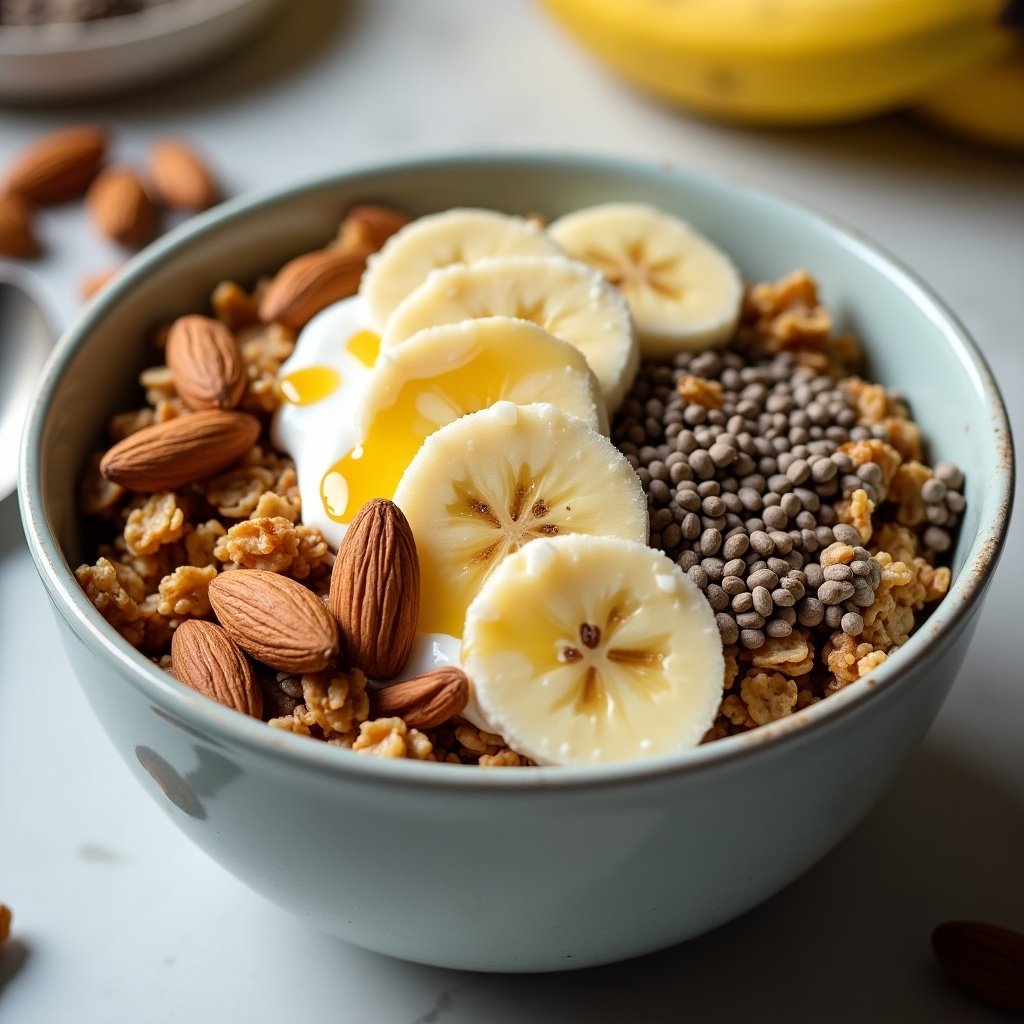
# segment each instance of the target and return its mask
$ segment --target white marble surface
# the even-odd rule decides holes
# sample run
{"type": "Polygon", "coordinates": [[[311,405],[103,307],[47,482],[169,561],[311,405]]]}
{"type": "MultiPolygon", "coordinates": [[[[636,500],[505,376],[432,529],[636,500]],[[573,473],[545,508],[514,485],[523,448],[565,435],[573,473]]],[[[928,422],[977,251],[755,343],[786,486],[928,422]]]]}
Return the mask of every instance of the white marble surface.
{"type": "MultiPolygon", "coordinates": [[[[1021,528],[1015,527],[962,675],[939,720],[892,792],[849,839],[795,885],[744,918],[679,948],[619,966],[560,976],[476,976],[394,962],[324,937],[248,892],[188,843],[124,771],[80,694],[58,642],[55,624],[22,542],[14,501],[0,502],[0,899],[15,908],[15,937],[0,954],[0,1018],[5,1024],[308,1019],[447,1024],[706,1020],[853,1021],[995,1021],[1003,1017],[948,988],[930,957],[928,934],[943,919],[976,917],[1024,929],[1024,780],[1019,744],[1024,705],[1014,578],[1023,566],[1021,528]]],[[[856,225],[917,269],[960,314],[996,369],[1018,430],[1024,416],[1021,286],[1024,269],[1024,162],[963,148],[904,118],[819,133],[746,133],[682,118],[611,81],[525,0],[368,1],[337,6],[327,0],[295,0],[238,58],[161,91],[74,110],[0,111],[0,162],[41,129],[83,117],[111,123],[125,160],[141,156],[149,139],[169,131],[185,132],[211,153],[232,193],[380,159],[475,147],[550,149],[633,155],[739,177],[806,200],[856,225]]],[[[33,267],[39,289],[64,323],[75,312],[77,279],[117,258],[91,232],[79,208],[49,212],[40,225],[51,254],[33,267]]]]}

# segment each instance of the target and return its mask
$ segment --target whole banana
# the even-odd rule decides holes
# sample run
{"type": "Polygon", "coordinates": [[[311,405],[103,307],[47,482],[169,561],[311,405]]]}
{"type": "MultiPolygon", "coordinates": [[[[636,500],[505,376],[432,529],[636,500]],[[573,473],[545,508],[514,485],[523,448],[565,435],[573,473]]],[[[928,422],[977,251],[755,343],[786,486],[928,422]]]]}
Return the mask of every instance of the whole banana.
{"type": "Polygon", "coordinates": [[[918,113],[927,119],[961,136],[990,145],[1024,152],[1024,43],[992,63],[976,69],[949,82],[930,95],[918,109],[918,113]]]}
{"type": "Polygon", "coordinates": [[[991,61],[1014,46],[1014,33],[1001,21],[1013,5],[1012,0],[543,0],[548,9],[583,43],[625,77],[646,90],[707,115],[751,123],[786,125],[824,124],[859,119],[915,102],[939,84],[991,61]]]}

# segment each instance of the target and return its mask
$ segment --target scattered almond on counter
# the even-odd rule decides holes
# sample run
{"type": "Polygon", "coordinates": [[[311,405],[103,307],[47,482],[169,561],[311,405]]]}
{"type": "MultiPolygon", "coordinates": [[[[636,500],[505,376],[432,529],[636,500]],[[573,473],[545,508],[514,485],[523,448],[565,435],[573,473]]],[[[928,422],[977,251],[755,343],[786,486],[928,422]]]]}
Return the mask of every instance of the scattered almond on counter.
{"type": "Polygon", "coordinates": [[[401,717],[409,727],[420,729],[433,728],[461,714],[468,702],[470,689],[468,677],[462,670],[454,666],[443,666],[427,673],[376,690],[371,697],[372,716],[376,718],[401,717]]]}
{"type": "Polygon", "coordinates": [[[39,245],[33,229],[31,208],[16,192],[0,196],[0,256],[19,258],[28,258],[36,255],[39,251],[39,245]]]}
{"type": "Polygon", "coordinates": [[[122,269],[118,266],[104,269],[84,276],[79,280],[79,295],[84,300],[88,300],[96,294],[122,269]]]}
{"type": "Polygon", "coordinates": [[[157,141],[152,147],[149,163],[149,175],[158,198],[167,205],[192,212],[197,212],[213,206],[219,200],[219,191],[214,175],[205,161],[192,146],[180,139],[167,138],[157,141]]]}
{"type": "Polygon", "coordinates": [[[178,394],[188,407],[194,410],[214,408],[230,409],[237,405],[243,394],[247,379],[241,351],[231,331],[225,324],[201,315],[188,315],[178,319],[171,326],[166,345],[166,359],[178,394]]]}
{"type": "Polygon", "coordinates": [[[326,668],[338,654],[337,625],[318,597],[302,584],[273,572],[259,569],[236,569],[223,572],[214,578],[209,587],[210,602],[221,625],[236,644],[259,661],[285,672],[301,673],[316,672],[326,668]]]}
{"type": "Polygon", "coordinates": [[[62,202],[82,195],[99,170],[107,150],[107,133],[102,127],[91,125],[80,125],[57,130],[40,137],[24,149],[12,162],[7,176],[6,189],[37,205],[62,202]]]}
{"type": "Polygon", "coordinates": [[[114,241],[131,248],[140,248],[155,236],[158,225],[157,211],[140,178],[135,172],[125,167],[114,167],[101,172],[90,187],[86,197],[86,203],[93,222],[99,232],[114,241]]]}
{"type": "Polygon", "coordinates": [[[4,942],[9,937],[12,918],[12,914],[9,908],[0,902],[0,943],[4,942]]]}
{"type": "Polygon", "coordinates": [[[1024,1014],[1024,933],[982,922],[956,921],[943,924],[936,928],[932,935],[933,950],[938,961],[953,982],[986,1002],[1015,1014],[1024,1014]]]}
{"type": "Polygon", "coordinates": [[[339,623],[344,651],[351,663],[372,679],[388,680],[400,672],[409,659],[417,628],[420,598],[420,566],[411,527],[402,510],[391,500],[375,499],[363,506],[351,523],[340,546],[332,571],[329,596],[329,609],[339,623]]]}
{"type": "Polygon", "coordinates": [[[197,619],[183,621],[174,632],[171,643],[172,671],[176,678],[208,697],[241,713],[260,718],[262,713],[262,693],[256,682],[251,666],[246,657],[221,626],[197,619]]]}
{"type": "MultiPolygon", "coordinates": [[[[44,134],[22,148],[10,162],[0,188],[0,257],[26,260],[39,254],[40,248],[34,222],[39,212],[34,207],[59,203],[85,196],[89,215],[100,234],[132,249],[141,248],[162,231],[162,205],[193,213],[215,204],[221,198],[216,178],[208,163],[189,142],[175,137],[158,140],[151,149],[145,179],[132,168],[120,167],[102,170],[110,149],[109,132],[100,125],[74,125],[44,134]]],[[[80,298],[86,301],[94,296],[120,268],[114,268],[84,275],[77,286],[80,298]]],[[[231,324],[232,329],[258,322],[255,304],[250,300],[251,310],[247,324],[231,324]]]]}

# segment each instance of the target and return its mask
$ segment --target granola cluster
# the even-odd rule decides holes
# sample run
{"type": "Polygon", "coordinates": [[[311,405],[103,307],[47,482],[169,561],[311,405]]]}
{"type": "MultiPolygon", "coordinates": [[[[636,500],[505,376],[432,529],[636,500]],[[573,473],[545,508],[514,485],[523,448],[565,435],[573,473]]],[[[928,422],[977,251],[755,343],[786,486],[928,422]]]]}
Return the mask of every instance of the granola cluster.
{"type": "MultiPolygon", "coordinates": [[[[90,520],[95,541],[96,560],[75,570],[79,583],[99,612],[128,642],[148,654],[161,669],[171,672],[170,643],[175,630],[188,619],[215,620],[209,597],[209,585],[220,573],[235,569],[260,569],[289,577],[325,596],[335,555],[318,529],[303,523],[295,464],[266,441],[270,418],[281,401],[277,373],[294,348],[295,332],[278,323],[260,324],[257,312],[260,286],[253,295],[232,281],[220,283],[211,296],[211,313],[235,333],[246,366],[246,387],[238,407],[258,416],[265,427],[261,441],[232,467],[177,490],[135,494],[105,478],[99,469],[102,451],[90,457],[80,484],[79,507],[90,520]]],[[[255,665],[266,720],[272,726],[371,756],[497,766],[529,764],[498,737],[481,732],[460,719],[436,729],[416,730],[397,717],[372,718],[366,677],[357,670],[330,669],[296,676],[255,665]]],[[[187,413],[168,367],[160,362],[144,370],[138,378],[144,404],[111,417],[107,438],[112,444],[137,431],[187,413]]],[[[156,355],[163,354],[168,328],[160,326],[149,339],[156,355]]]]}

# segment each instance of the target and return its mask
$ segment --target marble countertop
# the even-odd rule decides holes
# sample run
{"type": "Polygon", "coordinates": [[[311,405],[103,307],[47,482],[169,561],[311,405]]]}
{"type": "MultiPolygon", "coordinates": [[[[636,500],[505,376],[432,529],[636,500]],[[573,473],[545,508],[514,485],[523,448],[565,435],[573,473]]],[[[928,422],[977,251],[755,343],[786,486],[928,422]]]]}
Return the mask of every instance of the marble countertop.
{"type": "MultiPolygon", "coordinates": [[[[996,1021],[1003,1017],[948,987],[931,957],[928,935],[943,920],[972,917],[1024,929],[1024,782],[1019,745],[1024,703],[1013,580],[1024,565],[1022,531],[1015,526],[960,679],[934,727],[891,792],[849,838],[789,889],[730,925],[682,946],[632,962],[573,974],[517,977],[450,972],[394,961],[325,937],[249,892],[187,841],[121,766],[72,677],[50,610],[21,538],[16,503],[0,501],[0,899],[15,908],[15,937],[0,954],[0,1019],[7,1024],[304,1019],[445,1024],[707,1020],[821,1021],[996,1021]]],[[[150,139],[173,131],[191,137],[213,158],[231,194],[368,162],[470,148],[557,150],[634,156],[727,175],[800,198],[855,225],[918,271],[965,321],[996,371],[1018,430],[1024,416],[1024,345],[1020,296],[1024,251],[1024,162],[963,147],[904,117],[822,132],[745,132],[685,118],[614,82],[526,0],[344,3],[292,0],[241,54],[158,91],[68,110],[0,110],[0,163],[39,131],[77,119],[110,123],[123,160],[141,159],[150,139]]],[[[80,206],[49,211],[40,225],[49,253],[30,274],[60,324],[77,309],[77,281],[118,258],[92,234],[80,206]]]]}

